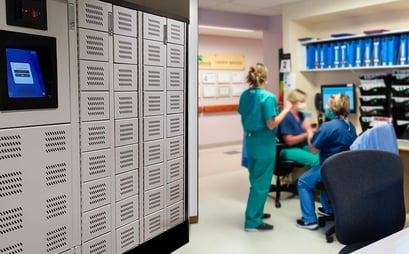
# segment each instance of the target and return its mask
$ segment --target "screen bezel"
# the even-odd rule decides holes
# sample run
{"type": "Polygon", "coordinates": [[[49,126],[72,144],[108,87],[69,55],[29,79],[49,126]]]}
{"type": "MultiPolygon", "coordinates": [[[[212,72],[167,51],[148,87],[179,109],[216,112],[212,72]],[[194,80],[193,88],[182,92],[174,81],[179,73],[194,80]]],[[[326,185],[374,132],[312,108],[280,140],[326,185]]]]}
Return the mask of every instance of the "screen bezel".
{"type": "Polygon", "coordinates": [[[335,91],[338,90],[346,90],[350,91],[351,94],[352,92],[352,96],[348,96],[350,97],[350,113],[352,114],[356,113],[357,109],[356,104],[357,97],[356,96],[356,88],[355,84],[351,83],[347,83],[343,84],[329,84],[321,85],[321,98],[322,102],[321,107],[322,112],[325,112],[325,108],[326,108],[329,96],[333,94],[343,93],[346,94],[345,92],[335,91]],[[336,90],[333,92],[328,92],[328,90],[336,90]]]}
{"type": "Polygon", "coordinates": [[[14,110],[31,109],[54,108],[58,108],[58,97],[57,66],[56,43],[56,39],[52,37],[43,36],[31,34],[19,33],[10,31],[0,30],[0,52],[0,110],[14,110]],[[25,50],[32,50],[37,52],[39,62],[46,94],[45,98],[43,97],[10,98],[9,93],[8,84],[7,65],[6,48],[20,49],[25,50]]]}

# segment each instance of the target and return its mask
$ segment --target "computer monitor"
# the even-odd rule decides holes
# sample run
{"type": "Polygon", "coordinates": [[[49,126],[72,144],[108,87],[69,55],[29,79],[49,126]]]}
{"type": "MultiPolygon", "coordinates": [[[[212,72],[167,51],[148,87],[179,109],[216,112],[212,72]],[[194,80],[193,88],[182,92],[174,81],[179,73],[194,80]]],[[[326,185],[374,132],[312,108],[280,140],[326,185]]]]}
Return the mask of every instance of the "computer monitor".
{"type": "Polygon", "coordinates": [[[348,84],[331,84],[321,85],[322,108],[322,110],[324,113],[329,99],[331,95],[340,94],[345,94],[349,96],[350,102],[350,113],[356,113],[356,93],[355,86],[352,82],[348,84]]]}
{"type": "Polygon", "coordinates": [[[57,66],[56,38],[10,31],[0,30],[0,70],[0,111],[37,109],[54,108],[58,108],[58,89],[57,66]]]}

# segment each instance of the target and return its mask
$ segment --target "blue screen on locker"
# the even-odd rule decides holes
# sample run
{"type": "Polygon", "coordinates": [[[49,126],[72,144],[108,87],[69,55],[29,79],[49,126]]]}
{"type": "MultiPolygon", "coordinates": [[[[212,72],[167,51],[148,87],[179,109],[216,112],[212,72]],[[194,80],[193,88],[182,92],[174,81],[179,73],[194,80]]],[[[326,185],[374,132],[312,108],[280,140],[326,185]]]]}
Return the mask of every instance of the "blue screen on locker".
{"type": "Polygon", "coordinates": [[[37,53],[35,50],[31,50],[10,48],[6,48],[7,70],[8,90],[8,94],[9,98],[43,98],[47,96],[45,89],[44,83],[40,66],[37,53]]]}

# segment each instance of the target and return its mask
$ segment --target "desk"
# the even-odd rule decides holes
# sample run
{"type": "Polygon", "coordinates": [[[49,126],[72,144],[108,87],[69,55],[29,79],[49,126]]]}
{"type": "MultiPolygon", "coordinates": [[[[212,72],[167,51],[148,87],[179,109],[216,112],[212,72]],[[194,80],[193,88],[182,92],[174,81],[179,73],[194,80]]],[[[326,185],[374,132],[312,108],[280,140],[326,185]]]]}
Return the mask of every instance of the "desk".
{"type": "Polygon", "coordinates": [[[409,253],[409,227],[398,232],[371,244],[352,253],[354,254],[405,254],[409,253]]]}
{"type": "Polygon", "coordinates": [[[406,212],[409,212],[409,141],[405,140],[406,141],[398,140],[399,149],[400,157],[402,161],[404,169],[404,196],[406,212]]]}

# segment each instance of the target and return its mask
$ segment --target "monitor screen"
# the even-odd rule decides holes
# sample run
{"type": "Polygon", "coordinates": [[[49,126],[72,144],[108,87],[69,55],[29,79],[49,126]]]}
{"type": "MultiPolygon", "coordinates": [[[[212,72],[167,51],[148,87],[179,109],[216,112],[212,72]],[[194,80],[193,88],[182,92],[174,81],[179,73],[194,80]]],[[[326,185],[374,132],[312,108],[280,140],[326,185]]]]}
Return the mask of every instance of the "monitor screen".
{"type": "Polygon", "coordinates": [[[43,109],[52,108],[58,108],[58,87],[56,38],[33,34],[29,34],[3,30],[0,31],[0,111],[13,110],[43,109]]]}
{"type": "Polygon", "coordinates": [[[325,109],[327,105],[329,99],[331,95],[340,94],[345,94],[349,96],[350,100],[350,113],[356,113],[356,96],[355,85],[353,84],[336,84],[332,85],[321,85],[322,108],[322,111],[325,112],[325,109]]]}
{"type": "Polygon", "coordinates": [[[36,50],[30,50],[10,48],[6,48],[7,77],[8,89],[8,94],[9,98],[42,98],[47,96],[45,89],[41,70],[36,50]]]}

